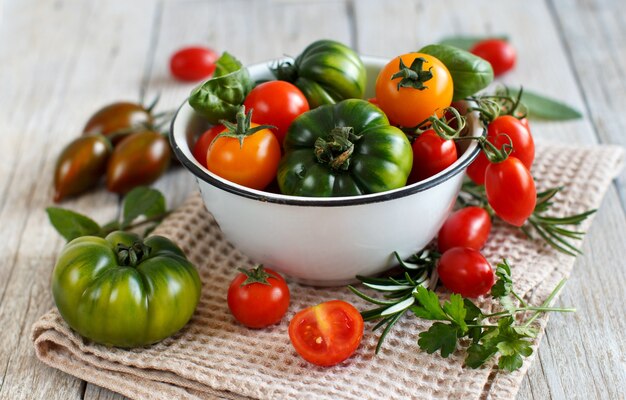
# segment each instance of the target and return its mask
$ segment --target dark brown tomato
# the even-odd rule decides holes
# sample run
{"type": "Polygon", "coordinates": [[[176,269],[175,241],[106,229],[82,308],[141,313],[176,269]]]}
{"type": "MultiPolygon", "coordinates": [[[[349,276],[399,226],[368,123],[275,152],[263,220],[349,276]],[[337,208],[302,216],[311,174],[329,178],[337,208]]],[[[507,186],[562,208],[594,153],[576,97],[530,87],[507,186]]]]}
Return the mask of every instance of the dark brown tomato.
{"type": "Polygon", "coordinates": [[[113,144],[117,144],[134,130],[149,126],[154,122],[153,117],[149,110],[144,107],[140,104],[129,102],[117,102],[108,105],[102,108],[92,115],[87,122],[83,130],[83,134],[101,134],[110,138],[113,144]]]}
{"type": "Polygon", "coordinates": [[[108,191],[123,194],[138,186],[149,185],[160,177],[168,168],[171,157],[170,147],[168,141],[162,134],[152,131],[142,131],[131,134],[119,143],[115,148],[108,165],[106,178],[108,191]]]}
{"type": "Polygon", "coordinates": [[[108,161],[113,149],[109,140],[101,135],[91,135],[77,138],[66,146],[62,151],[58,157],[54,172],[54,194],[53,201],[59,202],[68,197],[77,195],[84,192],[97,184],[105,174],[108,161]]]}

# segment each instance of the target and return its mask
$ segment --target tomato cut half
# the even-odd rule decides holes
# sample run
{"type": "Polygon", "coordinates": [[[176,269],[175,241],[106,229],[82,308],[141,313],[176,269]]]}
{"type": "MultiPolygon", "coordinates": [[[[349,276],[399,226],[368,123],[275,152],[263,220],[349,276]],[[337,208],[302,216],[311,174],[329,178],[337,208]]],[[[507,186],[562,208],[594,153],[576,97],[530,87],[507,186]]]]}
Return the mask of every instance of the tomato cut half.
{"type": "Polygon", "coordinates": [[[289,334],[291,342],[295,349],[305,360],[320,366],[331,366],[339,363],[350,357],[358,347],[362,339],[364,323],[361,315],[357,309],[349,303],[339,300],[332,300],[305,309],[297,313],[292,319],[289,326],[289,334]]]}

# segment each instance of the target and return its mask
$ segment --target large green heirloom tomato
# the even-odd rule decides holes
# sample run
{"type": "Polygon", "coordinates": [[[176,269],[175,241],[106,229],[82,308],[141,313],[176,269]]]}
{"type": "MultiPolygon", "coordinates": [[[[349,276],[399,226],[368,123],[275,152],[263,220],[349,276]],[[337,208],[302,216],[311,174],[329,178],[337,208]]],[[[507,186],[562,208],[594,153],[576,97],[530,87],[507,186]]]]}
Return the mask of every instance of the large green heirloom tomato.
{"type": "Polygon", "coordinates": [[[55,266],[52,279],[53,296],[60,313],[70,327],[86,338],[102,344],[127,348],[152,344],[174,334],[189,321],[199,300],[201,284],[197,271],[177,246],[168,239],[160,236],[151,236],[142,242],[136,234],[117,231],[104,238],[86,235],[73,240],[64,247],[55,266]]]}
{"type": "Polygon", "coordinates": [[[411,171],[413,158],[411,146],[405,134],[399,129],[390,125],[386,116],[378,107],[366,101],[357,99],[348,99],[333,105],[325,105],[304,113],[295,119],[288,131],[284,143],[285,153],[279,165],[277,177],[281,192],[289,195],[315,197],[346,196],[359,195],[386,191],[404,186],[411,171]]]}
{"type": "Polygon", "coordinates": [[[311,109],[326,104],[332,104],[345,99],[363,97],[366,83],[366,70],[362,61],[356,52],[347,46],[338,42],[330,40],[320,40],[310,44],[293,62],[284,62],[278,65],[273,71],[277,78],[295,84],[303,93],[307,99],[311,109]]]}

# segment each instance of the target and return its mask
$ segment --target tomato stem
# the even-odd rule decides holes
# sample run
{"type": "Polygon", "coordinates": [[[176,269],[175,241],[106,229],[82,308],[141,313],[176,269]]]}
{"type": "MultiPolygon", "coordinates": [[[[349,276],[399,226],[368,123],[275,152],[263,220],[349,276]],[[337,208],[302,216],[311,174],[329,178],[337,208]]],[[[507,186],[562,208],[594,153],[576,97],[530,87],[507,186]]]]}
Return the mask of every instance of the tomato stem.
{"type": "Polygon", "coordinates": [[[135,241],[132,245],[128,246],[121,243],[117,243],[117,253],[118,263],[123,266],[135,267],[145,259],[149,254],[152,249],[141,241],[135,241]]]}
{"type": "Polygon", "coordinates": [[[259,125],[255,127],[251,127],[252,119],[252,108],[246,114],[245,106],[242,105],[239,109],[236,115],[236,124],[225,120],[220,120],[220,123],[225,126],[226,129],[215,137],[210,143],[209,147],[210,149],[218,138],[225,137],[236,138],[239,142],[241,148],[243,147],[243,143],[245,138],[252,135],[257,132],[266,129],[275,129],[275,126],[267,125],[259,125]]]}
{"type": "Polygon", "coordinates": [[[268,282],[268,278],[273,277],[272,275],[267,273],[262,264],[258,264],[255,268],[247,270],[243,268],[239,268],[239,271],[243,273],[246,277],[245,281],[241,283],[241,287],[249,285],[249,284],[258,283],[270,286],[272,285],[268,282]]]}
{"type": "Polygon", "coordinates": [[[336,170],[348,170],[350,163],[350,158],[354,150],[354,142],[362,137],[355,134],[353,127],[338,127],[333,128],[326,139],[319,137],[315,142],[314,152],[318,162],[327,164],[332,168],[336,170]]]}
{"type": "Polygon", "coordinates": [[[423,84],[434,77],[431,71],[432,67],[427,70],[423,70],[423,66],[424,62],[427,62],[425,58],[421,57],[417,57],[412,62],[410,67],[406,66],[401,57],[399,60],[399,71],[391,76],[391,80],[399,78],[403,78],[397,83],[397,91],[404,87],[413,88],[419,90],[423,90],[429,88],[423,84]]]}

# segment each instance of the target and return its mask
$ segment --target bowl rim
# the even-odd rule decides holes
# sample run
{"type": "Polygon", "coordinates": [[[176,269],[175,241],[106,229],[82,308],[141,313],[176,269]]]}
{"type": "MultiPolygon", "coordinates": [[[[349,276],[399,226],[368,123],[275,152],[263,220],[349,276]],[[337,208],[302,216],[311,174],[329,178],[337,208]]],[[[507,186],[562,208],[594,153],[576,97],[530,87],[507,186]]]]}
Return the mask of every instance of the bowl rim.
{"type": "MultiPolygon", "coordinates": [[[[381,202],[385,202],[412,195],[416,193],[425,191],[439,185],[464,171],[467,166],[477,157],[480,151],[480,147],[476,141],[472,141],[461,157],[450,166],[442,171],[424,180],[398,188],[382,192],[355,196],[327,197],[309,197],[280,194],[253,189],[231,182],[214,174],[203,167],[194,159],[192,161],[178,143],[178,137],[174,128],[181,112],[186,107],[190,108],[191,113],[195,112],[188,103],[187,97],[176,111],[170,125],[170,133],[169,138],[174,154],[184,167],[190,171],[194,176],[212,186],[237,196],[266,203],[272,203],[285,205],[325,207],[362,205],[381,202]]],[[[183,139],[184,144],[188,147],[191,156],[191,149],[187,140],[183,139]]],[[[268,63],[264,62],[251,65],[250,67],[268,63]]],[[[480,136],[485,136],[486,132],[483,130],[480,136]]]]}

